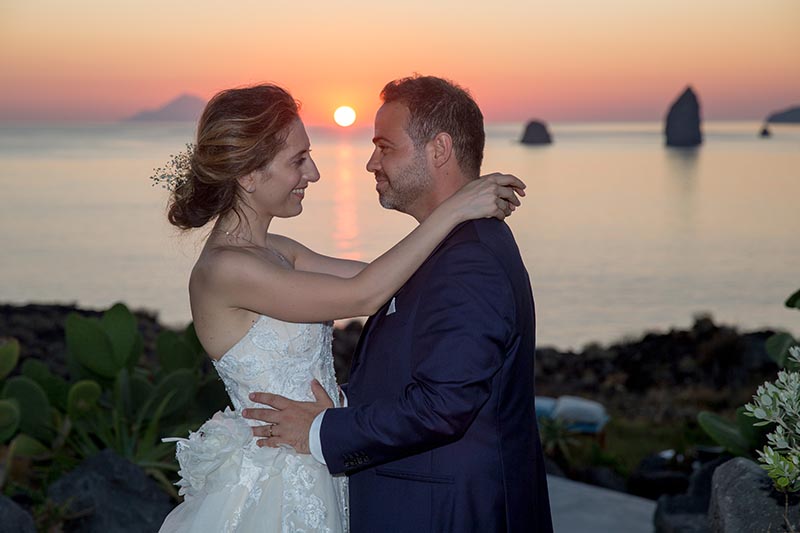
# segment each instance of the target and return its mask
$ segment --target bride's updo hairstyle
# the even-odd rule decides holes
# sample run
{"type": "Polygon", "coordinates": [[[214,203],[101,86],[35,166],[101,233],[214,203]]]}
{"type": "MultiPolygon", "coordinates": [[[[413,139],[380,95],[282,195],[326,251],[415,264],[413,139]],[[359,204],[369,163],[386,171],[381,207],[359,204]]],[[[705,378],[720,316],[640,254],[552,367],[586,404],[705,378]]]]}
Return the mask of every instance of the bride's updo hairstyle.
{"type": "Polygon", "coordinates": [[[267,84],[246,88],[225,90],[217,94],[208,102],[199,121],[196,142],[190,157],[187,175],[171,193],[168,210],[168,221],[181,229],[200,228],[215,218],[233,211],[241,218],[240,203],[241,188],[237,179],[267,165],[283,147],[289,132],[289,126],[299,117],[298,104],[287,91],[277,86],[267,84]]]}

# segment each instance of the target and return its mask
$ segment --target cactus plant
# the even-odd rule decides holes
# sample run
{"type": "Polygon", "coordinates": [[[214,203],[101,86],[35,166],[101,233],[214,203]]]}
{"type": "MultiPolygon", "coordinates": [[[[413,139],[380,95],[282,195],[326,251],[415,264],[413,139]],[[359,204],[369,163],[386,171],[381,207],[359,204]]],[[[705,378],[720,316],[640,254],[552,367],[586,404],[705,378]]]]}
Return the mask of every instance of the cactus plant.
{"type": "Polygon", "coordinates": [[[81,377],[88,377],[103,380],[113,380],[122,368],[132,369],[138,361],[143,351],[143,341],[138,330],[135,318],[124,304],[117,304],[105,312],[100,320],[83,317],[75,313],[68,315],[65,325],[69,360],[71,372],[81,377]]]}
{"type": "Polygon", "coordinates": [[[73,312],[66,320],[67,362],[70,378],[66,380],[54,374],[44,362],[32,359],[23,361],[20,375],[4,382],[19,362],[19,346],[16,342],[0,345],[0,442],[6,442],[16,455],[50,463],[43,471],[65,465],[70,465],[105,448],[111,448],[145,469],[158,480],[169,485],[165,472],[178,470],[174,458],[174,444],[161,442],[161,436],[182,435],[228,403],[224,387],[212,366],[206,364],[203,349],[191,324],[182,332],[164,332],[158,338],[156,344],[159,366],[157,370],[139,364],[144,344],[134,316],[123,304],[117,304],[105,312],[101,319],[87,318],[73,312]]]}

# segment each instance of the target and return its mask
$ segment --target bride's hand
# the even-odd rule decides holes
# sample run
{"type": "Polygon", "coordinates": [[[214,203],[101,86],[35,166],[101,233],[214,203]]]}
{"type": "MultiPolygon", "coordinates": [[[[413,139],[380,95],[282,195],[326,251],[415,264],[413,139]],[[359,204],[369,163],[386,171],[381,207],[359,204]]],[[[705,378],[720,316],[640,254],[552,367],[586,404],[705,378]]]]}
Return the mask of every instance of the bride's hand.
{"type": "Polygon", "coordinates": [[[494,217],[502,220],[513,212],[521,204],[517,195],[525,196],[524,190],[526,186],[523,182],[513,175],[498,173],[491,173],[469,182],[445,202],[456,214],[461,222],[473,219],[494,217]]]}

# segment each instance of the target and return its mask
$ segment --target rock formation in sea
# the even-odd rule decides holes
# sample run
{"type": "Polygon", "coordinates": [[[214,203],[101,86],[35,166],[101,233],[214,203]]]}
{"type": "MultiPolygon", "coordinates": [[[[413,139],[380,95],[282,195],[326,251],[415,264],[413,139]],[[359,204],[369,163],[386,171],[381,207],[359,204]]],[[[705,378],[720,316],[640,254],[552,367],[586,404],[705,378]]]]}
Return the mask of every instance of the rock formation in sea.
{"type": "Polygon", "coordinates": [[[545,122],[541,121],[533,120],[527,124],[520,142],[523,144],[533,145],[548,144],[552,144],[552,138],[545,122]]]}
{"type": "Polygon", "coordinates": [[[800,106],[790,108],[770,114],[767,119],[767,123],[793,123],[795,124],[800,123],[800,106]]]}
{"type": "Polygon", "coordinates": [[[183,94],[154,110],[147,110],[137,113],[125,120],[132,121],[161,121],[166,122],[197,121],[199,118],[205,106],[206,102],[199,97],[187,94],[183,94]]]}
{"type": "Polygon", "coordinates": [[[767,138],[771,136],[771,132],[769,129],[767,124],[765,124],[762,128],[760,132],[760,136],[764,138],[767,138]]]}
{"type": "Polygon", "coordinates": [[[702,141],[700,107],[697,96],[691,87],[687,87],[685,90],[671,106],[666,117],[665,132],[667,146],[680,147],[692,147],[700,145],[702,141]]]}

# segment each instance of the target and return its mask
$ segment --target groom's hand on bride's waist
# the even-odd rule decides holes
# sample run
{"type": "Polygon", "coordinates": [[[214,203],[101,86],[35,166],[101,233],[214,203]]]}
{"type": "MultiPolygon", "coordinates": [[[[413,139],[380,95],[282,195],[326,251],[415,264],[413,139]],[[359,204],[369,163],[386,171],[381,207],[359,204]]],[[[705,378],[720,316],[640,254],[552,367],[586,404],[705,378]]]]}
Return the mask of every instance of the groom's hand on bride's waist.
{"type": "Polygon", "coordinates": [[[258,439],[258,446],[276,447],[283,444],[292,446],[298,453],[310,454],[308,438],[309,429],[315,417],[325,409],[333,407],[333,403],[322,386],[316,379],[311,382],[311,388],[316,400],[312,402],[302,402],[294,401],[279,395],[268,393],[250,393],[250,399],[255,402],[269,406],[271,408],[250,408],[243,410],[242,415],[246,418],[267,423],[253,427],[253,434],[258,439]]]}

